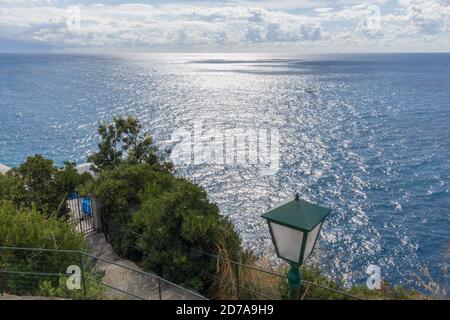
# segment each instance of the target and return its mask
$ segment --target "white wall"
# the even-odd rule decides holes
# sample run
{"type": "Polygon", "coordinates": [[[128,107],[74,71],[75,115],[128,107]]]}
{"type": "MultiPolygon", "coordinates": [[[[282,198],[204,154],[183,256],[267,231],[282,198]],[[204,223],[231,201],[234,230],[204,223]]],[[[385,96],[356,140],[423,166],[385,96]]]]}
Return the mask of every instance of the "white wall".
{"type": "Polygon", "coordinates": [[[5,174],[6,172],[10,170],[10,169],[9,167],[4,165],[0,163],[0,172],[1,174],[5,174]]]}

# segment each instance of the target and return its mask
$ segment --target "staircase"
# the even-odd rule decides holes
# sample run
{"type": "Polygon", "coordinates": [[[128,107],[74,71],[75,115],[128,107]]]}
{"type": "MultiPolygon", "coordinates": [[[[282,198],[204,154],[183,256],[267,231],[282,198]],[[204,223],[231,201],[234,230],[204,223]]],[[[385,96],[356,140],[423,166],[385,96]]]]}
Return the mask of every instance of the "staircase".
{"type": "Polygon", "coordinates": [[[86,237],[87,241],[92,250],[90,258],[96,260],[96,269],[104,272],[104,276],[101,283],[106,287],[106,296],[110,299],[120,298],[133,299],[156,300],[199,300],[205,298],[198,294],[161,279],[154,274],[146,272],[137,266],[134,262],[120,258],[113,250],[111,245],[107,241],[102,233],[95,233],[86,237]]]}

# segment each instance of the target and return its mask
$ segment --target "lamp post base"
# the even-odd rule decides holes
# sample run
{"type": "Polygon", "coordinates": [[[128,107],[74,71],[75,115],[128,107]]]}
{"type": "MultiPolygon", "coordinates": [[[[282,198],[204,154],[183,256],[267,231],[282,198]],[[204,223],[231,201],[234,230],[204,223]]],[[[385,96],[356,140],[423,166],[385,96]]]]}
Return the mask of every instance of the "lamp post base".
{"type": "Polygon", "coordinates": [[[299,290],[301,286],[301,277],[299,269],[299,264],[291,263],[290,265],[290,269],[287,274],[288,283],[289,291],[289,296],[290,300],[298,300],[299,296],[299,290]]]}

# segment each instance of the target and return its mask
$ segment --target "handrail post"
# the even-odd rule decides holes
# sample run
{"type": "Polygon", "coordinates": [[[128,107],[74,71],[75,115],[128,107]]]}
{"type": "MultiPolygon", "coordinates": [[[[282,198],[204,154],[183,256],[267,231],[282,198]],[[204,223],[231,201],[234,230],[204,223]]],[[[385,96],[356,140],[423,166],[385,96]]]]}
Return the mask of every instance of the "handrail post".
{"type": "Polygon", "coordinates": [[[236,286],[236,295],[238,301],[240,298],[240,279],[239,264],[237,263],[235,263],[235,268],[236,286]]]}
{"type": "Polygon", "coordinates": [[[159,300],[162,300],[162,296],[161,283],[161,278],[158,277],[158,286],[159,296],[159,300]]]}
{"type": "Polygon", "coordinates": [[[82,252],[80,251],[79,250],[80,266],[81,272],[81,276],[83,291],[83,297],[85,301],[86,299],[86,289],[84,273],[83,266],[82,256],[82,252]]]}

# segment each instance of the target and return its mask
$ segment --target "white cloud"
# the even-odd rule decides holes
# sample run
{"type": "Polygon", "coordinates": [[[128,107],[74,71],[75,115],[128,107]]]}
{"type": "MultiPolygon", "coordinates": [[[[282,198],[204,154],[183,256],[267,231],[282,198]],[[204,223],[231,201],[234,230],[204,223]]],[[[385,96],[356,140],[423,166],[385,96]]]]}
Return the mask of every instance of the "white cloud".
{"type": "Polygon", "coordinates": [[[181,48],[238,47],[254,45],[277,47],[294,46],[307,46],[311,47],[349,49],[365,46],[372,47],[384,47],[395,44],[400,50],[412,43],[427,45],[433,43],[450,48],[449,29],[450,7],[448,2],[435,0],[422,1],[400,0],[395,8],[388,11],[383,7],[385,0],[378,1],[378,16],[374,16],[374,2],[356,4],[352,1],[297,1],[297,10],[292,11],[294,1],[289,1],[277,6],[286,10],[272,9],[275,5],[273,1],[229,2],[221,3],[181,4],[177,2],[163,5],[135,4],[90,4],[80,5],[80,28],[70,28],[66,22],[69,14],[66,1],[46,0],[22,1],[0,0],[0,37],[22,41],[36,41],[45,43],[57,48],[86,48],[111,47],[127,49],[140,48],[181,48]]]}

